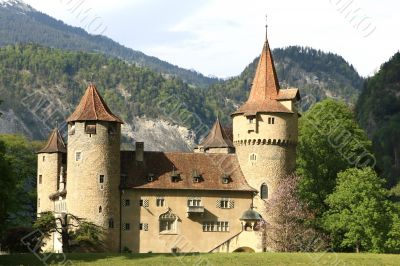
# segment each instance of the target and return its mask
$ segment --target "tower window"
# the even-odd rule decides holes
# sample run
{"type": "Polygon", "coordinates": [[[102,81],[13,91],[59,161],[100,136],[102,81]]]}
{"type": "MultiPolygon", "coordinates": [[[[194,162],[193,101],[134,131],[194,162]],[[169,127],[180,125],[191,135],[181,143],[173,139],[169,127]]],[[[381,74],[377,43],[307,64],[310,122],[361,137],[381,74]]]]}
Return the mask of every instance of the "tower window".
{"type": "Polygon", "coordinates": [[[255,162],[257,159],[257,155],[253,153],[249,155],[251,156],[249,158],[251,162],[255,162]]]}
{"type": "Polygon", "coordinates": [[[275,122],[275,118],[273,117],[268,117],[268,124],[274,124],[275,122]]]}
{"type": "Polygon", "coordinates": [[[266,185],[265,183],[261,185],[260,190],[260,195],[261,199],[268,199],[268,188],[267,183],[266,185]]]}
{"type": "Polygon", "coordinates": [[[123,226],[123,230],[128,231],[130,230],[130,223],[125,223],[123,226]]]}
{"type": "Polygon", "coordinates": [[[96,123],[94,122],[86,122],[85,125],[85,133],[88,134],[96,134],[96,123]]]}
{"type": "Polygon", "coordinates": [[[37,202],[39,208],[40,206],[40,198],[38,198],[38,204],[37,202]]]}
{"type": "Polygon", "coordinates": [[[42,156],[42,161],[45,162],[45,156],[42,156]]]}
{"type": "Polygon", "coordinates": [[[74,135],[75,133],[75,123],[71,123],[70,126],[68,133],[70,135],[74,135]]]}
{"type": "Polygon", "coordinates": [[[108,221],[109,228],[114,228],[114,221],[111,217],[108,221]]]}
{"type": "Polygon", "coordinates": [[[140,199],[139,204],[139,206],[144,207],[149,207],[149,200],[147,199],[140,199]]]}
{"type": "Polygon", "coordinates": [[[38,180],[39,184],[42,184],[42,175],[39,175],[39,182],[38,180]]]}
{"type": "Polygon", "coordinates": [[[102,208],[103,207],[99,206],[99,211],[98,209],[99,213],[102,213],[102,208]]]}
{"type": "Polygon", "coordinates": [[[81,152],[76,152],[75,155],[75,161],[80,161],[82,157],[82,156],[81,152]]]}
{"type": "Polygon", "coordinates": [[[102,184],[104,183],[104,175],[100,175],[99,178],[99,183],[102,184]]]}
{"type": "Polygon", "coordinates": [[[108,133],[111,135],[113,135],[117,134],[117,125],[114,123],[109,123],[108,129],[108,133]]]}
{"type": "Polygon", "coordinates": [[[130,199],[125,199],[124,201],[124,205],[125,207],[130,206],[130,199]]]}

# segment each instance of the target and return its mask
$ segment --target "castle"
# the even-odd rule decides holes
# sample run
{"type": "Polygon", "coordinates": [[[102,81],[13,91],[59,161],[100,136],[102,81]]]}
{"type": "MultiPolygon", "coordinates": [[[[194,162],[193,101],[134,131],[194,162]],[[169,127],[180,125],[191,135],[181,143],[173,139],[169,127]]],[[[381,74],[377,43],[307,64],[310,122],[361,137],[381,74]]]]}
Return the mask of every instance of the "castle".
{"type": "MultiPolygon", "coordinates": [[[[144,152],[144,142],[136,142],[135,150],[121,150],[121,125],[123,121],[111,112],[94,85],[89,85],[77,108],[68,119],[68,146],[57,129],[52,132],[45,147],[38,152],[37,212],[53,211],[56,215],[68,213],[91,221],[105,229],[107,250],[114,252],[125,250],[142,253],[203,252],[264,251],[258,225],[262,219],[269,220],[264,210],[265,201],[273,193],[279,178],[294,172],[298,129],[298,113],[296,104],[300,97],[298,89],[280,89],[272,55],[266,37],[248,100],[231,115],[233,122],[233,141],[227,136],[218,119],[205,139],[191,152],[144,152]]],[[[54,233],[46,243],[46,250],[61,251],[60,235],[54,233]]]]}

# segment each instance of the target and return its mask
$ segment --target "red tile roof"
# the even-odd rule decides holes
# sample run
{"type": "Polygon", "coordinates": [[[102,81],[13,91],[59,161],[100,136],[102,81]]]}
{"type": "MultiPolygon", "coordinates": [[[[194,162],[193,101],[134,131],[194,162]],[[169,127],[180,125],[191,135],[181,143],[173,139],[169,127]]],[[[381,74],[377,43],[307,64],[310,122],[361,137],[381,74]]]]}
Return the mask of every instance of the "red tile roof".
{"type": "Polygon", "coordinates": [[[236,111],[231,115],[241,114],[250,115],[254,115],[259,112],[286,113],[293,113],[279,102],[276,100],[288,97],[288,92],[281,92],[287,90],[281,90],[277,76],[271,51],[269,45],[268,39],[266,39],[259,61],[248,100],[236,111]]]}
{"type": "Polygon", "coordinates": [[[125,187],[139,189],[171,189],[216,190],[245,191],[256,191],[248,185],[240,168],[239,163],[235,154],[208,154],[204,153],[156,152],[144,152],[144,162],[135,162],[135,151],[121,151],[121,174],[127,174],[127,182],[125,187]],[[181,181],[176,182],[172,182],[171,177],[174,173],[179,173],[181,181]],[[201,176],[201,182],[197,183],[193,181],[193,174],[195,172],[201,176]],[[222,184],[222,178],[224,175],[228,175],[230,180],[229,184],[222,184]],[[151,182],[147,182],[149,174],[153,174],[155,179],[151,182]]]}
{"type": "Polygon", "coordinates": [[[58,129],[56,127],[52,132],[46,144],[38,153],[59,153],[57,152],[63,153],[67,153],[66,145],[65,144],[61,135],[58,129]]]}
{"type": "Polygon", "coordinates": [[[90,84],[87,89],[79,104],[74,112],[67,120],[67,122],[82,121],[108,121],[112,122],[123,123],[123,121],[112,113],[99,93],[95,85],[90,84]]]}
{"type": "Polygon", "coordinates": [[[205,148],[233,148],[234,146],[232,142],[229,138],[226,133],[222,127],[218,118],[217,119],[213,126],[208,135],[202,142],[199,146],[203,146],[205,148]]]}
{"type": "Polygon", "coordinates": [[[287,89],[282,89],[279,91],[278,98],[276,99],[281,100],[291,100],[293,99],[300,100],[300,94],[298,88],[289,88],[287,89]]]}

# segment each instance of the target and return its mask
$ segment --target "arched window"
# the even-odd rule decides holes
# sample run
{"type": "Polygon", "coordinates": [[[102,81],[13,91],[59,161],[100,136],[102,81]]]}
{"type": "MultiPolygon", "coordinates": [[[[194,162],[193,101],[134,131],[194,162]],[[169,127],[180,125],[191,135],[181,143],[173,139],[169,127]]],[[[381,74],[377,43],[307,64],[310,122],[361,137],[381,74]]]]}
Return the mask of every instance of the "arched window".
{"type": "Polygon", "coordinates": [[[159,218],[159,230],[160,234],[175,234],[177,231],[177,216],[170,211],[160,215],[159,218]]]}
{"type": "Polygon", "coordinates": [[[260,195],[261,199],[267,199],[268,197],[268,188],[267,183],[266,185],[265,183],[261,185],[260,190],[260,195]]]}

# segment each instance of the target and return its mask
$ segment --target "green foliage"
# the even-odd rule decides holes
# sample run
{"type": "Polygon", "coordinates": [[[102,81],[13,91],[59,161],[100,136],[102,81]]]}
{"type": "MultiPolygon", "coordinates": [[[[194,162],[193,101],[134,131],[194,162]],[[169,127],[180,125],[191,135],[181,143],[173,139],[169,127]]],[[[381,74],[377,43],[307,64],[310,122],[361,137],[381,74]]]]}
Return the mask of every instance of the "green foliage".
{"type": "Polygon", "coordinates": [[[70,238],[73,244],[71,247],[75,252],[99,252],[105,250],[104,235],[105,231],[102,227],[98,226],[93,223],[85,221],[81,221],[79,227],[79,228],[73,231],[70,231],[70,238]]]}
{"type": "Polygon", "coordinates": [[[33,225],[33,228],[39,230],[40,230],[40,232],[46,235],[48,235],[53,232],[55,232],[57,228],[57,224],[53,212],[47,211],[49,212],[45,212],[41,213],[35,221],[33,225]]]}
{"type": "Polygon", "coordinates": [[[82,29],[70,26],[45,14],[38,12],[28,12],[17,9],[8,9],[0,8],[0,46],[3,46],[18,43],[36,43],[45,46],[58,48],[68,50],[94,52],[122,59],[128,62],[149,68],[155,71],[182,78],[189,83],[202,87],[219,81],[218,79],[206,77],[195,71],[184,69],[138,51],[125,47],[106,37],[98,35],[91,35],[82,29]]]}
{"type": "Polygon", "coordinates": [[[3,235],[3,232],[9,227],[8,223],[10,222],[9,213],[13,209],[14,205],[15,194],[15,180],[12,174],[12,168],[10,163],[6,156],[6,148],[4,142],[0,140],[0,235],[3,235]]]}
{"type": "MultiPolygon", "coordinates": [[[[384,180],[379,178],[372,168],[368,167],[363,169],[351,168],[339,173],[336,187],[333,193],[327,197],[326,202],[330,208],[324,215],[324,226],[326,230],[330,232],[335,245],[340,248],[353,248],[357,251],[382,252],[385,250],[385,242],[392,223],[392,219],[391,215],[394,211],[393,206],[387,198],[387,190],[383,188],[384,180]]],[[[399,243],[398,239],[396,242],[390,245],[395,248],[399,243]]],[[[393,230],[394,235],[399,233],[393,230]]]]}
{"type": "Polygon", "coordinates": [[[400,131],[400,54],[398,51],[390,60],[382,65],[380,70],[372,77],[367,79],[365,87],[360,96],[356,106],[357,118],[361,125],[367,132],[373,141],[373,150],[377,157],[377,164],[380,175],[384,177],[388,181],[386,186],[391,187],[400,182],[400,143],[399,141],[400,131]]]}
{"type": "Polygon", "coordinates": [[[297,149],[297,174],[301,176],[300,187],[300,191],[301,195],[320,216],[326,209],[325,199],[333,190],[336,184],[337,173],[353,166],[373,165],[374,159],[371,153],[369,152],[371,144],[363,130],[357,124],[354,120],[351,110],[342,102],[331,99],[328,99],[316,104],[300,118],[299,127],[299,137],[297,149]]]}
{"type": "Polygon", "coordinates": [[[1,244],[2,250],[6,250],[10,252],[11,253],[26,253],[30,252],[28,248],[29,245],[32,249],[32,247],[36,247],[36,246],[41,243],[38,243],[39,239],[35,238],[31,238],[27,239],[25,238],[29,235],[33,233],[33,229],[29,227],[19,227],[15,228],[12,228],[8,229],[3,238],[1,242],[1,244]],[[20,241],[24,238],[24,242],[20,241]]]}
{"type": "MultiPolygon", "coordinates": [[[[180,79],[172,77],[167,78],[148,69],[129,64],[122,60],[108,58],[100,54],[91,54],[79,52],[70,52],[31,45],[22,45],[8,46],[0,49],[0,92],[5,101],[3,105],[7,109],[13,109],[29,127],[33,132],[35,137],[47,137],[47,132],[41,123],[49,117],[39,117],[41,113],[60,111],[62,115],[58,118],[61,122],[68,116],[75,107],[86,89],[87,82],[93,80],[104,97],[110,108],[127,122],[131,122],[132,116],[144,116],[152,118],[164,118],[193,129],[203,123],[210,124],[214,121],[215,117],[203,108],[204,98],[204,91],[189,85],[180,79]],[[44,109],[49,105],[51,110],[44,109]]],[[[55,122],[55,117],[45,125],[52,127],[51,122],[55,122]]]]}
{"type": "Polygon", "coordinates": [[[21,135],[0,135],[0,141],[4,143],[6,153],[5,157],[11,168],[10,173],[12,180],[12,188],[5,186],[8,204],[8,224],[10,227],[17,226],[31,226],[32,223],[36,216],[36,193],[37,157],[35,153],[43,144],[43,143],[36,141],[30,141],[21,135]]]}

